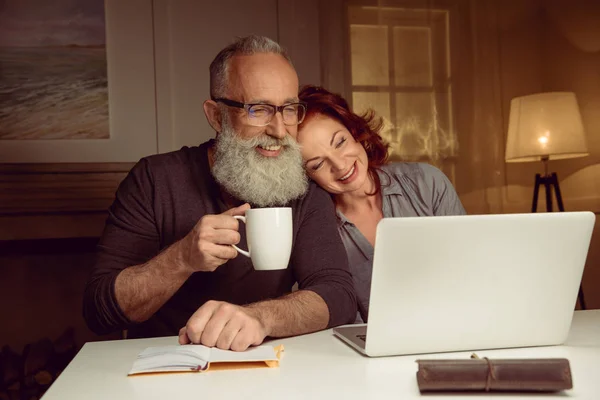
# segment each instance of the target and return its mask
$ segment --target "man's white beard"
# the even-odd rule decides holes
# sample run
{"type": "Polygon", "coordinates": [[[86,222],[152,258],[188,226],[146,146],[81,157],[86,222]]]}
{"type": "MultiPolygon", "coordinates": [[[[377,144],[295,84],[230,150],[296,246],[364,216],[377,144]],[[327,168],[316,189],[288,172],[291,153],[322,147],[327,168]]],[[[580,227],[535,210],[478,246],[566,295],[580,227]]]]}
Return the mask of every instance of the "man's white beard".
{"type": "Polygon", "coordinates": [[[224,120],[221,133],[217,135],[212,173],[218,183],[229,193],[240,200],[253,204],[259,207],[281,206],[304,195],[308,187],[308,181],[303,168],[300,147],[295,141],[288,136],[280,140],[264,134],[248,140],[240,138],[231,127],[229,121],[224,120]],[[267,157],[260,155],[255,148],[259,145],[263,146],[276,145],[282,145],[278,157],[267,157]]]}

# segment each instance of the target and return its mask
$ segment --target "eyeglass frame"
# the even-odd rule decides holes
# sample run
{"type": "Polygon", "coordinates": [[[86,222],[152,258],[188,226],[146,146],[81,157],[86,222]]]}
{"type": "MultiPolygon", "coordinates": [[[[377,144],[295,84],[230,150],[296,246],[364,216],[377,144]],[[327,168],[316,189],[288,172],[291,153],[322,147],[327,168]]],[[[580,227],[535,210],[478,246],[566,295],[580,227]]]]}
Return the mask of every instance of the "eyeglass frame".
{"type": "Polygon", "coordinates": [[[266,106],[271,107],[274,111],[270,120],[266,124],[262,125],[252,125],[255,126],[265,126],[269,125],[275,116],[279,112],[282,116],[282,120],[286,126],[290,126],[299,125],[303,121],[306,116],[307,110],[307,104],[304,102],[299,101],[299,102],[288,103],[278,106],[272,104],[264,103],[244,103],[233,100],[227,98],[219,97],[220,98],[211,97],[211,101],[223,103],[228,106],[245,110],[247,115],[248,120],[250,120],[250,116],[249,111],[252,106],[266,106]],[[299,106],[304,109],[304,113],[301,119],[299,117],[297,123],[291,124],[286,124],[283,115],[283,109],[291,105],[299,106]]]}

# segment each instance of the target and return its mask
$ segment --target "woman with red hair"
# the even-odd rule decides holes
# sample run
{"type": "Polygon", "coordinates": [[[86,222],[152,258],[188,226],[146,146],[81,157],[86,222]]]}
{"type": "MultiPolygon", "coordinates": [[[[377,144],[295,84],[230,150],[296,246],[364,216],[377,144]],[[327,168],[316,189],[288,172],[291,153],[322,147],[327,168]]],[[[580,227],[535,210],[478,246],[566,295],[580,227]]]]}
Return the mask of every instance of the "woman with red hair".
{"type": "Polygon", "coordinates": [[[379,134],[383,122],[371,111],[363,115],[356,115],[342,97],[317,86],[305,86],[298,96],[307,106],[307,114],[299,127],[297,139],[301,146],[305,169],[309,177],[331,194],[335,204],[338,220],[338,230],[346,248],[359,304],[359,314],[356,322],[367,322],[376,227],[383,217],[404,217],[446,215],[464,215],[465,211],[454,188],[444,173],[430,164],[401,162],[388,163],[388,146],[379,134]]]}

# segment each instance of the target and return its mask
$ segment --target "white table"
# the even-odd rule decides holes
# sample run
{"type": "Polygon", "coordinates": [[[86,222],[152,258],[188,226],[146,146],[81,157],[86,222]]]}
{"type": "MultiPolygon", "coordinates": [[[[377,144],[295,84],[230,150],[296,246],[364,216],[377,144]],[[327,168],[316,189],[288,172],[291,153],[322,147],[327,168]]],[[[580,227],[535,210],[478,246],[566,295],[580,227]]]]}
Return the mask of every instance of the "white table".
{"type": "Polygon", "coordinates": [[[154,375],[128,377],[127,373],[138,353],[148,346],[177,344],[176,337],[86,343],[82,349],[44,396],[43,400],[118,399],[198,399],[205,400],[228,399],[344,399],[446,399],[487,399],[508,398],[512,400],[566,396],[572,398],[591,400],[600,399],[600,310],[576,311],[567,343],[563,346],[510,349],[476,352],[481,357],[499,358],[520,357],[526,358],[543,357],[565,357],[571,361],[574,389],[555,395],[434,395],[420,396],[415,375],[417,369],[416,358],[468,358],[471,353],[467,352],[379,358],[365,358],[333,336],[331,330],[272,342],[285,345],[285,352],[279,368],[154,375]]]}

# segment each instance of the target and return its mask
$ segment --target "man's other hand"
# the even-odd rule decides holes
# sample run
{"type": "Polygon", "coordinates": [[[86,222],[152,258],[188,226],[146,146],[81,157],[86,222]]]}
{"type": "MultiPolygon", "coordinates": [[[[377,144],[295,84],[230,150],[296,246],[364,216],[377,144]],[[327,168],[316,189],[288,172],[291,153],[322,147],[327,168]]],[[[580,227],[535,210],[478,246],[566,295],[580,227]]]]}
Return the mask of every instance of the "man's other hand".
{"type": "Polygon", "coordinates": [[[215,347],[226,350],[245,351],[248,347],[260,345],[268,334],[267,330],[256,312],[251,308],[218,301],[208,301],[197,310],[189,319],[185,327],[181,328],[179,335],[179,344],[200,344],[210,347],[215,347]]]}

